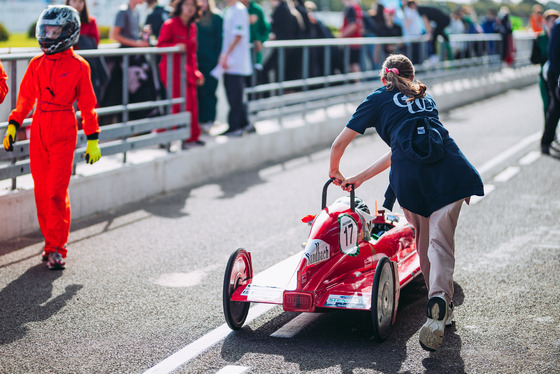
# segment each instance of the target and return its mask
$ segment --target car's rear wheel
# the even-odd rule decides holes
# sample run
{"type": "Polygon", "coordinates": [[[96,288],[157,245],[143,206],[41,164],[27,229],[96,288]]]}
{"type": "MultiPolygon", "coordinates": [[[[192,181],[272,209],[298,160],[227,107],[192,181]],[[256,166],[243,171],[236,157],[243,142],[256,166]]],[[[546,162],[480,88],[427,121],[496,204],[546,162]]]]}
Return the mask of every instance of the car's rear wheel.
{"type": "Polygon", "coordinates": [[[231,301],[231,298],[236,289],[247,282],[253,275],[251,260],[248,252],[241,248],[232,253],[229,259],[224,276],[223,291],[223,307],[225,318],[229,327],[234,330],[240,329],[245,321],[249,310],[250,302],[231,301]]]}
{"type": "Polygon", "coordinates": [[[395,289],[394,274],[392,269],[391,262],[388,257],[384,257],[379,260],[375,272],[372,293],[372,306],[371,310],[373,323],[374,337],[379,341],[384,341],[389,335],[392,323],[392,319],[395,306],[395,289]]]}

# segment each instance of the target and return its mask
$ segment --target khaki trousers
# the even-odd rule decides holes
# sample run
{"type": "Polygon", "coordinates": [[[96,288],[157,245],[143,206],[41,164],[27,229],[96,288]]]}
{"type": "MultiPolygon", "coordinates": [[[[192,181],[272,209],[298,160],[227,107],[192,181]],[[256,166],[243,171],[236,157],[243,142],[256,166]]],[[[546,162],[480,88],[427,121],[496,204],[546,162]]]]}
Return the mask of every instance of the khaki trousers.
{"type": "Polygon", "coordinates": [[[452,301],[454,292],[453,287],[453,278],[455,262],[454,251],[454,236],[462,204],[466,199],[462,199],[445,206],[434,212],[427,218],[409,211],[403,208],[405,216],[408,221],[416,230],[416,237],[415,241],[420,260],[420,266],[423,273],[428,292],[428,298],[444,293],[448,302],[452,301]]]}

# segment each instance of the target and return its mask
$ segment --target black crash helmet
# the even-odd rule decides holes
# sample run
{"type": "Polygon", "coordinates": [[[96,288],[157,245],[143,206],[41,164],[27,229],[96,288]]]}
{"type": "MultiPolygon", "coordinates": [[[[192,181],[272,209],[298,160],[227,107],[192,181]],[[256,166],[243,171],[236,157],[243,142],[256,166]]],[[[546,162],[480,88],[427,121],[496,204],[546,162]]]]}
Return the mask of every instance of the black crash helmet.
{"type": "Polygon", "coordinates": [[[81,26],[79,14],[73,7],[64,5],[51,5],[42,12],[37,22],[36,29],[36,36],[41,48],[45,54],[54,54],[68,49],[77,43],[80,35],[80,28],[81,26]]]}

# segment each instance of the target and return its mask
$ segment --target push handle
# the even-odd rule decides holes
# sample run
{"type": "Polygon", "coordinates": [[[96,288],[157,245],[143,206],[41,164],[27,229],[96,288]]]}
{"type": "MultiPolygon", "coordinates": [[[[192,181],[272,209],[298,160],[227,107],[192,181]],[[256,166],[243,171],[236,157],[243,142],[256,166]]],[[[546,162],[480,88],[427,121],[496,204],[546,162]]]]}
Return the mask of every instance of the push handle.
{"type": "MultiPolygon", "coordinates": [[[[321,209],[325,209],[326,207],[327,195],[327,190],[329,185],[333,182],[335,178],[330,178],[325,184],[323,188],[322,195],[322,205],[321,209]]],[[[352,212],[355,212],[355,195],[354,186],[355,185],[351,184],[350,197],[350,207],[352,212]]]]}

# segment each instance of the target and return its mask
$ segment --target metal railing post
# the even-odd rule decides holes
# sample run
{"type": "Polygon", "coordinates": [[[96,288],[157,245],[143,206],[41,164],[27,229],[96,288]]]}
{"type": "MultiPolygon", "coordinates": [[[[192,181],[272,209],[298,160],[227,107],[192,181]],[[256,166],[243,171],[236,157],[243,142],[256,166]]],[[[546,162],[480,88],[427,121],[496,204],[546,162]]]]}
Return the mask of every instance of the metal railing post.
{"type": "MultiPolygon", "coordinates": [[[[124,108],[122,115],[122,126],[125,127],[129,119],[128,105],[129,101],[129,92],[128,88],[129,82],[128,76],[129,64],[129,55],[124,55],[123,58],[123,67],[122,65],[123,74],[122,97],[124,108]]],[[[123,163],[126,163],[127,159],[127,154],[126,150],[123,154],[123,163]]],[[[123,141],[126,142],[127,136],[123,137],[123,141]]]]}
{"type": "Polygon", "coordinates": [[[281,85],[285,78],[284,74],[285,70],[285,47],[281,47],[279,48],[278,49],[278,83],[280,83],[280,87],[278,93],[278,95],[283,95],[283,90],[282,85],[281,85]]]}

